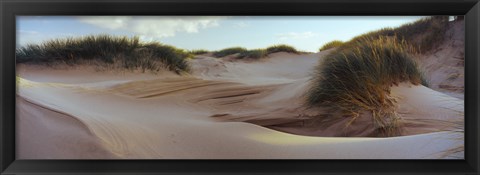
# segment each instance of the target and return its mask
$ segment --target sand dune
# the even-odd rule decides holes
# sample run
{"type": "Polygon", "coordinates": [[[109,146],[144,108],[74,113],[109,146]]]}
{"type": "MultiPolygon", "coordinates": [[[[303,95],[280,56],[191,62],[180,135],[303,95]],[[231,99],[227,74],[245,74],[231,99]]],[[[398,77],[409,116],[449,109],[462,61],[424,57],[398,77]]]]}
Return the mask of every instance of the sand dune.
{"type": "Polygon", "coordinates": [[[193,75],[180,76],[169,73],[151,74],[127,73],[122,75],[84,70],[51,70],[25,65],[18,66],[17,101],[18,139],[17,159],[54,158],[84,158],[109,159],[113,158],[166,159],[284,159],[294,158],[303,159],[400,159],[463,158],[463,152],[453,154],[452,150],[463,146],[463,133],[451,131],[463,123],[463,101],[425,87],[402,84],[392,89],[392,93],[398,97],[404,125],[404,136],[385,138],[368,137],[373,131],[368,118],[360,119],[345,131],[344,126],[347,119],[340,119],[335,126],[321,127],[310,119],[325,113],[320,109],[307,109],[304,104],[304,92],[308,88],[310,72],[326,52],[312,54],[296,54],[277,53],[258,61],[236,61],[206,57],[192,60],[193,75]],[[329,137],[325,136],[352,136],[348,137],[329,137]]]}
{"type": "Polygon", "coordinates": [[[209,79],[229,81],[233,81],[251,85],[272,84],[279,84],[292,82],[304,78],[309,77],[313,66],[317,65],[320,57],[329,53],[330,52],[324,52],[305,55],[306,54],[299,55],[280,52],[276,53],[270,54],[268,58],[256,61],[232,61],[229,59],[219,59],[205,56],[192,61],[192,65],[194,72],[193,74],[203,79],[209,79]]]}
{"type": "Polygon", "coordinates": [[[17,109],[17,118],[16,120],[18,133],[17,138],[17,143],[18,147],[17,158],[37,158],[48,159],[52,158],[81,159],[92,159],[100,157],[107,158],[118,158],[102,145],[99,139],[89,130],[87,126],[76,117],[33,103],[18,96],[17,101],[17,106],[22,106],[17,109]]]}
{"type": "Polygon", "coordinates": [[[464,87],[465,73],[464,64],[465,54],[464,56],[465,48],[465,24],[463,20],[451,22],[451,27],[447,30],[444,42],[440,44],[440,46],[426,54],[422,55],[419,61],[425,72],[431,85],[432,89],[445,93],[451,96],[463,99],[464,97],[464,87]]]}

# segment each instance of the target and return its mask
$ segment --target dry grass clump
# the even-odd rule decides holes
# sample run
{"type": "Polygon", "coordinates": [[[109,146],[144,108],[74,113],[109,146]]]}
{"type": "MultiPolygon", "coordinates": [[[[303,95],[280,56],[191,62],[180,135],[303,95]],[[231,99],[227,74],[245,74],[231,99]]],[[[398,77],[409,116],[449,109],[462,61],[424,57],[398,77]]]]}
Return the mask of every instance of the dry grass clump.
{"type": "Polygon", "coordinates": [[[400,40],[404,40],[408,43],[414,46],[418,47],[418,51],[421,53],[424,53],[430,50],[439,44],[443,41],[445,37],[445,33],[448,27],[448,16],[434,16],[430,17],[426,17],[411,23],[405,24],[401,26],[394,28],[385,28],[378,30],[366,33],[353,38],[349,42],[345,43],[346,46],[354,44],[359,41],[363,40],[367,38],[377,38],[387,36],[395,37],[400,40]]]}
{"type": "Polygon", "coordinates": [[[39,64],[43,63],[48,64],[58,62],[63,62],[72,65],[78,64],[83,61],[88,60],[98,61],[109,64],[121,64],[123,68],[134,69],[138,68],[144,70],[158,71],[162,69],[167,69],[177,73],[189,71],[189,66],[185,59],[192,55],[183,50],[156,42],[145,43],[141,43],[138,37],[131,38],[106,35],[93,35],[90,36],[74,38],[58,39],[47,41],[41,44],[33,44],[22,47],[16,50],[16,59],[17,63],[32,63],[39,64]]]}
{"type": "Polygon", "coordinates": [[[299,53],[299,51],[298,51],[293,47],[288,45],[282,44],[280,45],[274,45],[266,48],[267,54],[275,53],[280,52],[295,53],[299,53]]]}
{"type": "Polygon", "coordinates": [[[196,49],[198,50],[193,50],[187,51],[191,54],[196,55],[200,55],[209,53],[210,51],[202,49],[196,49]]]}
{"type": "Polygon", "coordinates": [[[319,50],[320,51],[328,50],[329,49],[339,47],[343,45],[345,43],[342,41],[338,40],[335,40],[331,41],[323,45],[319,50]]]}
{"type": "Polygon", "coordinates": [[[240,58],[250,58],[257,59],[265,57],[269,56],[268,55],[267,51],[264,49],[255,49],[251,50],[248,50],[244,52],[241,52],[239,56],[237,57],[240,58]]]}
{"type": "Polygon", "coordinates": [[[413,45],[418,45],[420,52],[424,52],[428,51],[442,43],[445,38],[445,32],[447,31],[449,23],[449,16],[432,16],[434,17],[425,18],[412,23],[406,24],[401,26],[397,29],[396,33],[403,38],[413,45]]]}
{"type": "Polygon", "coordinates": [[[336,111],[340,111],[345,115],[350,116],[354,119],[363,113],[368,112],[372,114],[375,127],[383,135],[390,136],[398,134],[396,129],[398,129],[398,117],[396,113],[396,100],[390,94],[391,85],[392,86],[402,82],[409,82],[416,85],[426,82],[412,57],[411,53],[415,53],[415,49],[404,40],[400,40],[395,37],[387,37],[381,36],[377,38],[363,38],[350,43],[350,47],[343,47],[334,51],[325,57],[323,63],[319,65],[316,69],[310,90],[308,92],[307,101],[310,106],[326,106],[336,111]]]}
{"type": "Polygon", "coordinates": [[[235,58],[240,59],[244,58],[248,58],[257,59],[266,57],[270,54],[278,52],[285,52],[299,54],[300,52],[293,47],[288,45],[283,44],[281,45],[275,45],[268,47],[265,49],[257,49],[247,50],[246,48],[240,47],[234,47],[223,49],[219,51],[215,51],[213,54],[214,57],[222,57],[234,54],[239,54],[234,57],[235,58]]]}
{"type": "Polygon", "coordinates": [[[247,51],[247,49],[242,47],[232,47],[230,48],[226,48],[219,51],[215,51],[213,54],[214,57],[222,57],[234,54],[241,53],[247,51]]]}
{"type": "Polygon", "coordinates": [[[417,54],[425,53],[436,47],[443,42],[448,25],[448,16],[432,16],[395,28],[385,28],[363,34],[341,44],[337,44],[337,49],[325,57],[323,63],[318,66],[313,76],[311,87],[307,93],[307,101],[310,106],[325,106],[335,111],[340,111],[343,115],[352,117],[350,124],[361,114],[372,115],[373,123],[379,135],[390,136],[398,135],[401,130],[398,114],[396,112],[396,100],[390,94],[391,86],[403,82],[409,82],[416,85],[422,84],[428,87],[428,83],[412,58],[417,54]]]}

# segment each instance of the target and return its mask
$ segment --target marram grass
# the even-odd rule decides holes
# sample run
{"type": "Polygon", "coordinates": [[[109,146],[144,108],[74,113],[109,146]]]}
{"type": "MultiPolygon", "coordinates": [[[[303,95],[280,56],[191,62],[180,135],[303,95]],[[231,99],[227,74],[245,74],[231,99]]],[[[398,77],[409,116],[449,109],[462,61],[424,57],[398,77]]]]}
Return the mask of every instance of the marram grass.
{"type": "Polygon", "coordinates": [[[429,86],[422,71],[420,71],[413,58],[416,55],[428,52],[443,42],[449,25],[448,16],[432,16],[394,28],[385,28],[363,34],[336,46],[337,49],[325,57],[323,63],[316,67],[316,71],[313,76],[311,87],[307,93],[307,103],[311,106],[327,106],[332,110],[339,111],[353,119],[349,123],[354,121],[356,117],[364,113],[372,114],[373,123],[380,135],[389,136],[399,135],[401,131],[399,116],[396,112],[396,100],[390,94],[390,86],[403,82],[409,82],[416,85],[420,84],[429,86]]]}
{"type": "Polygon", "coordinates": [[[324,51],[332,48],[336,48],[339,47],[344,44],[344,42],[339,40],[335,40],[331,41],[323,45],[319,50],[320,51],[324,51]]]}
{"type": "Polygon", "coordinates": [[[288,45],[282,44],[280,45],[274,45],[266,48],[267,53],[269,54],[279,52],[295,53],[299,53],[299,51],[293,47],[288,45]]]}
{"type": "Polygon", "coordinates": [[[385,28],[378,30],[366,33],[358,36],[345,43],[344,45],[350,45],[367,38],[377,38],[386,36],[395,37],[400,40],[403,40],[412,45],[416,47],[420,53],[424,53],[429,51],[433,48],[437,46],[445,39],[445,33],[448,27],[449,22],[448,20],[449,16],[433,16],[431,17],[426,17],[411,23],[408,23],[395,28],[385,28]]]}
{"type": "Polygon", "coordinates": [[[398,127],[398,117],[396,113],[396,99],[390,95],[391,87],[402,82],[407,82],[417,85],[425,82],[421,72],[412,57],[412,53],[416,53],[415,49],[403,40],[399,40],[395,37],[385,37],[381,36],[376,38],[364,38],[356,41],[347,47],[343,47],[334,51],[325,57],[322,63],[317,66],[313,76],[312,83],[307,96],[307,101],[310,106],[324,106],[336,111],[340,111],[345,115],[355,118],[365,112],[371,113],[375,126],[382,135],[390,136],[399,134],[396,130],[398,127]]]}
{"type": "Polygon", "coordinates": [[[193,50],[187,51],[191,54],[196,55],[200,55],[209,53],[210,51],[202,49],[196,49],[198,50],[193,50]]]}
{"type": "Polygon", "coordinates": [[[279,44],[281,45],[276,45],[270,46],[264,49],[253,49],[249,50],[245,48],[241,47],[233,47],[227,48],[217,51],[213,52],[213,56],[218,58],[234,54],[239,54],[234,57],[238,59],[246,58],[250,58],[257,59],[266,57],[270,54],[280,52],[294,53],[296,54],[300,53],[297,49],[291,46],[283,44],[279,44]]]}
{"type": "Polygon", "coordinates": [[[140,68],[144,71],[146,70],[157,71],[162,69],[166,69],[178,73],[189,71],[189,66],[186,59],[192,55],[186,51],[167,45],[156,42],[142,43],[138,37],[125,37],[106,35],[94,35],[76,38],[56,39],[47,41],[41,44],[31,44],[16,50],[16,59],[17,63],[44,63],[63,62],[72,65],[77,64],[83,60],[91,60],[100,61],[109,64],[120,64],[123,68],[134,69],[140,68]]]}
{"type": "Polygon", "coordinates": [[[268,56],[268,54],[266,50],[267,49],[252,49],[254,50],[249,50],[239,53],[241,54],[237,57],[240,58],[252,58],[256,59],[266,57],[268,56]]]}
{"type": "Polygon", "coordinates": [[[234,54],[241,53],[247,51],[247,49],[242,47],[230,47],[232,48],[227,48],[217,51],[216,50],[213,54],[214,57],[222,57],[234,54]]]}

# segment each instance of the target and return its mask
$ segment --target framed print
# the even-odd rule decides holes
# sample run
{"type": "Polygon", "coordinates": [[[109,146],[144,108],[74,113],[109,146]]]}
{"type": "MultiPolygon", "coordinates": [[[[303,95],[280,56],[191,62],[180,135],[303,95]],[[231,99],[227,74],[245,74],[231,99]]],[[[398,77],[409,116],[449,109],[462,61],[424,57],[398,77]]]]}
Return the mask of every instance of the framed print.
{"type": "Polygon", "coordinates": [[[336,174],[373,173],[438,174],[445,173],[478,174],[478,84],[479,5],[477,1],[392,1],[386,2],[360,1],[244,1],[175,1],[19,1],[1,1],[2,48],[1,89],[2,108],[1,133],[1,174],[58,173],[65,174],[86,173],[129,174],[170,173],[174,174],[251,173],[329,173],[336,174]]]}

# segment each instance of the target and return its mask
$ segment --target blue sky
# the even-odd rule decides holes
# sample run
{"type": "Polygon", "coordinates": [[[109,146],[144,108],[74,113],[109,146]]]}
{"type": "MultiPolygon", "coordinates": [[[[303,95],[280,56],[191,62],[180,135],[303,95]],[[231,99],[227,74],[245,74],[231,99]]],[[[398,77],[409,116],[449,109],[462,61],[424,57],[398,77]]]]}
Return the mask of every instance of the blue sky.
{"type": "Polygon", "coordinates": [[[37,44],[50,39],[82,36],[96,34],[106,34],[126,36],[138,36],[144,41],[157,41],[185,49],[198,49],[217,50],[229,47],[238,46],[245,47],[249,49],[265,47],[276,44],[289,44],[300,50],[315,52],[325,43],[334,40],[347,41],[353,37],[366,32],[386,27],[394,27],[420,19],[421,16],[306,16],[177,16],[152,16],[144,17],[138,16],[132,17],[124,16],[20,16],[17,19],[17,46],[22,46],[28,44],[37,44]]]}

